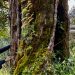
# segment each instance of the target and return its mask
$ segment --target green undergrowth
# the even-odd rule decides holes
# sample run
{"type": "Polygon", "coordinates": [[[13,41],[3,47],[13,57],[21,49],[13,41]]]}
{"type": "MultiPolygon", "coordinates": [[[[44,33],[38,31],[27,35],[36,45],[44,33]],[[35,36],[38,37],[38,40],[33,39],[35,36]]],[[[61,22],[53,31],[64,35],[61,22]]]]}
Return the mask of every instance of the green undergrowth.
{"type": "Polygon", "coordinates": [[[72,39],[68,42],[71,43],[69,45],[70,49],[69,47],[70,51],[70,56],[67,60],[66,58],[63,62],[60,63],[60,62],[55,63],[57,62],[53,63],[53,65],[54,69],[53,67],[54,75],[75,75],[75,40],[73,39],[72,39]]]}

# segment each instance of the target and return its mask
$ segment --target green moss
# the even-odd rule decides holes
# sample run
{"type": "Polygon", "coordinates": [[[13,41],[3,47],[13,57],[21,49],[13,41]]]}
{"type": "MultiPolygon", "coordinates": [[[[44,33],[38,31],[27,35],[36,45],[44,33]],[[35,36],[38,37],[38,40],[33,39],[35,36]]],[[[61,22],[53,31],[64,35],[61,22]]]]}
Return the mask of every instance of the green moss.
{"type": "MultiPolygon", "coordinates": [[[[40,71],[42,73],[44,72],[44,70],[46,71],[46,70],[49,70],[49,72],[51,72],[51,69],[46,69],[49,68],[50,65],[50,68],[51,68],[50,62],[51,63],[51,56],[50,56],[51,55],[50,52],[47,49],[42,50],[42,49],[37,50],[37,52],[35,52],[33,54],[31,54],[31,56],[29,56],[29,58],[25,55],[18,61],[18,64],[15,70],[14,75],[37,75],[37,74],[40,74],[40,71]],[[45,69],[43,70],[43,69],[45,69]],[[50,58],[50,59],[49,58],[50,58]],[[47,64],[47,65],[46,65],[47,64]]],[[[45,74],[44,74],[45,75],[45,74]]]]}

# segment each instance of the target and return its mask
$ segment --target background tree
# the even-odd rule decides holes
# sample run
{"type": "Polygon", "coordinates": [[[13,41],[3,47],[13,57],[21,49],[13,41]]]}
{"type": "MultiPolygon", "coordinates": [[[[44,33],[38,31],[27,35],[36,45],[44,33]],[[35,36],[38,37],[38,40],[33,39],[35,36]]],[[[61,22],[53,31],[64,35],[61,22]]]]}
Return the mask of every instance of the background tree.
{"type": "Polygon", "coordinates": [[[15,68],[16,64],[16,57],[17,53],[16,55],[17,52],[19,40],[21,36],[21,23],[22,25],[21,20],[21,2],[18,0],[9,0],[10,7],[9,10],[9,18],[10,24],[10,28],[11,32],[10,30],[11,38],[11,44],[10,55],[15,57],[13,58],[15,59],[11,60],[11,64],[12,70],[15,68]],[[14,62],[13,63],[13,61],[14,61],[14,62]]]}

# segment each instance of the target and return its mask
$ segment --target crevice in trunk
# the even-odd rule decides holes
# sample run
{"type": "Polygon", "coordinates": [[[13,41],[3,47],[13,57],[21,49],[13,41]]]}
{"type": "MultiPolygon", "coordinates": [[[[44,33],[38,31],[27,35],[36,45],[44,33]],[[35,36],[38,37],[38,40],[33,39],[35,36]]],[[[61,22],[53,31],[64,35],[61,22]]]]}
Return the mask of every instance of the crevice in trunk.
{"type": "MultiPolygon", "coordinates": [[[[65,9],[64,6],[62,2],[63,1],[59,1],[58,7],[57,10],[57,19],[56,30],[55,35],[54,48],[54,52],[56,56],[55,60],[56,59],[58,61],[63,61],[65,59],[64,50],[66,50],[66,44],[64,43],[66,38],[66,33],[65,35],[66,30],[65,32],[66,26],[65,22],[66,24],[65,18],[66,18],[65,15],[65,11],[66,7],[65,9]],[[64,38],[65,38],[65,39],[64,40],[64,38]]],[[[66,20],[67,20],[68,19],[66,19],[66,20]]]]}

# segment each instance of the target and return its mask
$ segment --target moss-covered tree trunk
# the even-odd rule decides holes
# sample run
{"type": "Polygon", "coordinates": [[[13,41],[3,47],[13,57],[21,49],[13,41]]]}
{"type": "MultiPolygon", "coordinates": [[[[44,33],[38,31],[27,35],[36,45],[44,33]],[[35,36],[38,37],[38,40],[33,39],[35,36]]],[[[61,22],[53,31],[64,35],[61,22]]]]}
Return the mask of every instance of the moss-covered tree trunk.
{"type": "Polygon", "coordinates": [[[16,4],[16,0],[12,0],[11,5],[12,5],[11,10],[13,10],[16,12],[14,13],[10,14],[14,16],[11,16],[12,20],[11,25],[12,23],[11,28],[11,33],[13,38],[12,39],[16,41],[12,41],[12,45],[11,50],[12,53],[15,53],[16,49],[17,51],[16,47],[18,47],[18,51],[16,52],[18,52],[17,56],[18,60],[17,65],[14,72],[14,75],[44,75],[48,74],[49,75],[53,75],[51,67],[52,62],[51,64],[51,61],[53,49],[55,53],[60,52],[57,56],[58,59],[60,55],[62,59],[63,57],[64,59],[65,54],[67,56],[69,56],[68,45],[68,24],[69,26],[68,21],[68,12],[67,7],[68,7],[67,3],[68,4],[67,0],[66,1],[65,3],[65,0],[29,0],[25,1],[25,5],[22,8],[23,17],[22,22],[23,22],[22,29],[22,40],[20,40],[19,46],[16,46],[17,42],[18,44],[18,39],[16,35],[17,30],[15,27],[16,27],[17,13],[16,8],[17,8],[16,4]],[[63,56],[62,54],[63,52],[63,56]],[[15,1],[15,4],[14,2],[15,1]]]}
{"type": "MultiPolygon", "coordinates": [[[[54,39],[56,26],[57,18],[57,12],[58,0],[45,0],[47,1],[43,0],[28,0],[27,4],[25,8],[23,8],[23,18],[24,16],[23,22],[23,26],[26,31],[27,28],[28,32],[22,35],[26,35],[24,37],[24,42],[21,41],[21,43],[25,43],[20,45],[26,45],[24,46],[26,47],[21,50],[25,52],[24,53],[20,59],[19,60],[17,64],[17,66],[14,72],[14,75],[23,75],[21,74],[29,75],[29,74],[33,75],[42,74],[40,75],[44,74],[45,75],[47,72],[47,74],[51,74],[52,75],[51,68],[50,70],[51,66],[51,56],[52,58],[51,53],[52,52],[54,45],[54,39]],[[33,29],[30,29],[31,28],[33,29]]],[[[21,54],[22,53],[17,54],[20,56],[21,54]]]]}

